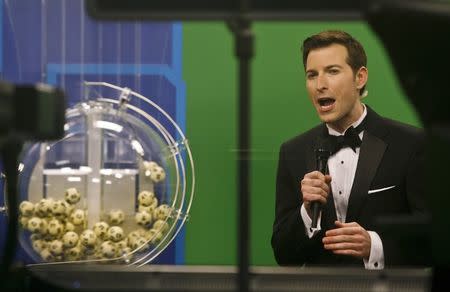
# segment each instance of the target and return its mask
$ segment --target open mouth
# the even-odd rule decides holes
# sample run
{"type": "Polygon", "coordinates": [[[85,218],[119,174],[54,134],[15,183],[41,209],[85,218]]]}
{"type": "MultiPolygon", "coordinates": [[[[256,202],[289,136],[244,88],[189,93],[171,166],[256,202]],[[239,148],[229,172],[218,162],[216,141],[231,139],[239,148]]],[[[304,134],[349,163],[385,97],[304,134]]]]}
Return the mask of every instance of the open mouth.
{"type": "Polygon", "coordinates": [[[335,103],[335,99],[327,97],[323,97],[325,98],[320,98],[319,97],[318,102],[320,106],[321,107],[326,108],[331,106],[335,103]]]}
{"type": "Polygon", "coordinates": [[[334,98],[328,97],[322,97],[318,99],[319,104],[322,111],[328,111],[334,108],[333,107],[333,106],[336,100],[334,98]]]}

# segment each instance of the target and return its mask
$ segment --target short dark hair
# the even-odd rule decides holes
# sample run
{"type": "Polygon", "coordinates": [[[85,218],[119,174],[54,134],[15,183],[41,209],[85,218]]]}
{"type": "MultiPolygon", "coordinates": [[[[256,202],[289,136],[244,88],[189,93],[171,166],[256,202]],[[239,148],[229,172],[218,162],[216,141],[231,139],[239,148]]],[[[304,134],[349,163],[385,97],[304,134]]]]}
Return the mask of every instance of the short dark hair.
{"type": "MultiPolygon", "coordinates": [[[[355,74],[362,66],[367,67],[367,57],[364,49],[360,42],[358,41],[349,34],[343,31],[335,30],[327,30],[311,36],[305,39],[302,47],[304,68],[306,69],[306,64],[307,58],[311,50],[327,47],[333,44],[339,44],[344,46],[347,50],[348,56],[346,61],[352,69],[355,74]]],[[[360,96],[364,93],[365,89],[365,85],[364,87],[360,89],[360,96]]]]}

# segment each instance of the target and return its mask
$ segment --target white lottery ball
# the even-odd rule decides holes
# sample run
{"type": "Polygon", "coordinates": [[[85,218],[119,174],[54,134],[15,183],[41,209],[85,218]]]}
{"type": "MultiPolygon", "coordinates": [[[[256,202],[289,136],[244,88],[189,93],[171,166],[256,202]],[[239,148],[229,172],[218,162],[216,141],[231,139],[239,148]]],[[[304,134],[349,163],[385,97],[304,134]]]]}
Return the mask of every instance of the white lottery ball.
{"type": "Polygon", "coordinates": [[[73,211],[70,218],[73,224],[77,226],[85,223],[86,217],[84,210],[81,209],[77,209],[73,211]]]}
{"type": "Polygon", "coordinates": [[[65,248],[70,248],[74,247],[78,244],[79,238],[78,234],[72,231],[68,231],[70,232],[65,233],[62,239],[63,243],[65,248]]]}
{"type": "Polygon", "coordinates": [[[151,229],[149,230],[148,231],[146,237],[147,240],[150,240],[151,243],[155,244],[159,243],[162,239],[163,238],[163,234],[159,231],[155,229],[151,229]]]}
{"type": "Polygon", "coordinates": [[[28,221],[30,220],[30,217],[20,216],[19,219],[19,223],[21,227],[26,229],[28,225],[28,221]]]}
{"type": "Polygon", "coordinates": [[[33,215],[35,206],[34,204],[28,201],[24,201],[20,203],[19,207],[20,215],[29,217],[33,215]]]}
{"type": "Polygon", "coordinates": [[[50,244],[49,249],[52,254],[56,256],[57,255],[61,255],[63,251],[63,244],[61,240],[53,240],[50,244]]]}
{"type": "Polygon", "coordinates": [[[122,228],[118,226],[113,226],[109,228],[108,233],[108,237],[110,241],[116,242],[121,241],[124,237],[124,232],[122,228]]]}
{"type": "Polygon", "coordinates": [[[75,229],[75,228],[74,224],[68,221],[67,221],[64,226],[64,230],[67,232],[70,231],[74,231],[75,229]]]}
{"type": "Polygon", "coordinates": [[[129,246],[131,242],[137,239],[141,236],[139,232],[140,231],[135,230],[131,232],[130,232],[127,237],[128,243],[129,246]]]}
{"type": "Polygon", "coordinates": [[[166,204],[162,204],[156,208],[155,209],[153,213],[153,218],[156,220],[164,220],[169,216],[171,212],[171,208],[167,205],[166,204]]]}
{"type": "Polygon", "coordinates": [[[57,236],[62,234],[64,230],[64,225],[60,223],[61,222],[57,219],[51,219],[47,224],[47,233],[52,236],[57,236]]]}
{"type": "Polygon", "coordinates": [[[28,220],[27,225],[27,229],[33,233],[40,232],[43,227],[42,219],[38,217],[32,217],[32,218],[28,220]]]}
{"type": "Polygon", "coordinates": [[[156,183],[158,183],[164,180],[166,176],[166,174],[163,168],[158,166],[151,171],[150,176],[151,180],[156,183]]]}
{"type": "Polygon", "coordinates": [[[169,224],[166,221],[162,220],[156,220],[153,225],[153,229],[160,231],[161,233],[165,233],[167,232],[169,228],[169,224]]]}
{"type": "Polygon", "coordinates": [[[139,237],[141,238],[136,239],[132,244],[131,248],[135,250],[138,249],[141,251],[148,249],[148,245],[147,240],[143,237],[139,237]]]}
{"type": "Polygon", "coordinates": [[[140,225],[146,227],[144,226],[149,226],[152,222],[152,216],[150,213],[144,212],[137,212],[135,216],[136,223],[140,225]]]}
{"type": "Polygon", "coordinates": [[[63,201],[62,201],[65,207],[65,212],[64,216],[69,218],[72,213],[75,209],[75,206],[68,203],[69,202],[63,201]]]}
{"type": "Polygon", "coordinates": [[[41,239],[39,239],[32,242],[32,244],[33,250],[37,252],[38,253],[40,253],[43,249],[47,247],[47,243],[43,240],[41,239]]]}
{"type": "Polygon", "coordinates": [[[115,256],[116,256],[117,250],[117,249],[114,243],[110,241],[106,241],[101,244],[100,249],[101,254],[106,258],[111,258],[115,256]]]}
{"type": "Polygon", "coordinates": [[[97,239],[96,235],[94,231],[89,229],[87,229],[83,231],[80,236],[80,241],[83,246],[90,248],[94,247],[97,239]]]}
{"type": "Polygon", "coordinates": [[[72,260],[73,261],[78,260],[81,258],[82,252],[80,247],[79,246],[75,246],[75,247],[65,250],[65,255],[68,260],[72,260]]]}
{"type": "Polygon", "coordinates": [[[148,206],[139,205],[138,208],[138,212],[146,212],[150,214],[153,214],[153,212],[156,207],[152,205],[148,206]]]}
{"type": "Polygon", "coordinates": [[[144,190],[145,191],[141,191],[138,195],[138,200],[139,204],[144,206],[148,206],[152,203],[153,199],[155,196],[153,192],[144,190]]]}
{"type": "Polygon", "coordinates": [[[132,250],[130,247],[126,247],[118,251],[118,256],[122,257],[122,259],[125,263],[129,263],[131,260],[133,255],[131,254],[132,250]]]}
{"type": "Polygon", "coordinates": [[[81,195],[76,188],[68,188],[65,192],[65,200],[70,204],[75,204],[79,202],[81,198],[81,195]]]}
{"type": "Polygon", "coordinates": [[[114,209],[109,212],[109,222],[113,225],[119,225],[123,223],[125,219],[125,215],[123,211],[119,209],[114,209]]]}
{"type": "Polygon", "coordinates": [[[109,224],[103,221],[101,221],[96,223],[95,223],[93,227],[93,230],[98,238],[104,239],[107,238],[108,231],[109,227],[109,224]]]}
{"type": "Polygon", "coordinates": [[[116,247],[121,250],[124,250],[122,249],[127,248],[128,244],[128,238],[124,238],[123,240],[116,242],[116,247]]]}
{"type": "Polygon", "coordinates": [[[35,206],[35,212],[38,216],[43,217],[47,216],[50,214],[51,208],[53,204],[53,199],[49,198],[43,198],[45,199],[41,199],[35,206]]]}
{"type": "Polygon", "coordinates": [[[143,161],[143,165],[145,170],[150,170],[150,171],[159,166],[156,162],[152,161],[143,161]]]}
{"type": "Polygon", "coordinates": [[[40,253],[41,258],[45,261],[50,262],[50,261],[54,261],[55,258],[50,251],[49,248],[44,248],[40,253]]]}
{"type": "Polygon", "coordinates": [[[53,215],[58,217],[62,217],[66,215],[66,206],[64,201],[60,200],[53,201],[51,211],[53,215]]]}

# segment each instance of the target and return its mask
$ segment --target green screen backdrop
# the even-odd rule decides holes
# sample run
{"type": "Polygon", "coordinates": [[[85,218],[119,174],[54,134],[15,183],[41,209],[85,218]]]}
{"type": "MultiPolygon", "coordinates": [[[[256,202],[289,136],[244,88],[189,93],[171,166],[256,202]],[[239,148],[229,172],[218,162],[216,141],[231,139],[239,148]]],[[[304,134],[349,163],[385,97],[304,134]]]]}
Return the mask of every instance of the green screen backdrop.
{"type": "MultiPolygon", "coordinates": [[[[274,211],[275,179],[279,147],[282,142],[317,125],[319,121],[307,96],[300,47],[303,39],[312,34],[328,29],[339,29],[347,31],[360,41],[366,49],[368,57],[369,80],[367,88],[370,94],[363,100],[381,115],[415,125],[420,126],[416,113],[406,98],[380,41],[364,22],[261,22],[252,24],[255,37],[255,56],[252,62],[251,129],[252,158],[251,163],[251,265],[276,265],[270,244],[274,211]]],[[[190,218],[186,226],[186,265],[237,265],[237,174],[236,170],[237,126],[237,61],[235,57],[233,36],[222,22],[191,22],[183,24],[183,74],[187,87],[187,112],[186,133],[192,149],[196,168],[196,190],[190,218]]]]}

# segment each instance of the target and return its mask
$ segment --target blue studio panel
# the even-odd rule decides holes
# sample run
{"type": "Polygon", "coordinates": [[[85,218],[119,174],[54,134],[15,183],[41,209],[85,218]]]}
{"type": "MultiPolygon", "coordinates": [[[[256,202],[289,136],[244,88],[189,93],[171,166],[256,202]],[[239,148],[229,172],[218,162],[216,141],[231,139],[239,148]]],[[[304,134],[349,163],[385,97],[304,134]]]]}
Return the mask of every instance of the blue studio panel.
{"type": "MultiPolygon", "coordinates": [[[[66,94],[69,107],[79,102],[82,97],[82,81],[103,81],[122,87],[127,87],[151,99],[167,112],[185,132],[185,84],[181,75],[181,49],[182,35],[180,23],[164,22],[103,22],[91,19],[85,14],[84,0],[46,0],[40,1],[18,0],[0,0],[0,78],[17,84],[43,82],[61,87],[66,94]]],[[[184,233],[183,230],[153,263],[172,264],[184,264],[184,233]]],[[[0,247],[3,250],[6,225],[5,215],[0,215],[0,247]]],[[[27,264],[32,261],[22,249],[18,254],[18,259],[27,264]]],[[[175,138],[177,134],[171,125],[164,125],[175,138]]],[[[157,114],[142,104],[142,109],[158,118],[157,114]]],[[[5,199],[0,195],[0,207],[5,199]]],[[[4,181],[0,181],[2,189],[4,181]]]]}

